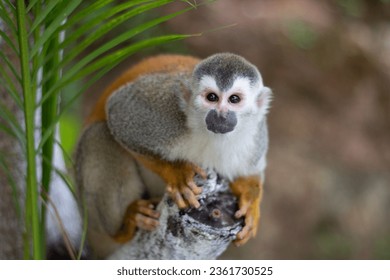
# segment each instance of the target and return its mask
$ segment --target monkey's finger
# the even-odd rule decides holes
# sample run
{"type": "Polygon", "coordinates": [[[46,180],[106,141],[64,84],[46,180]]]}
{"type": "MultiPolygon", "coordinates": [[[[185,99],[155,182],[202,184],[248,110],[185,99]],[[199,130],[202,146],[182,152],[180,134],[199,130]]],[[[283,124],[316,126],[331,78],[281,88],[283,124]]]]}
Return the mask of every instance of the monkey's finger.
{"type": "Polygon", "coordinates": [[[252,237],[255,237],[257,234],[258,227],[256,223],[254,226],[253,224],[252,231],[252,237]]]}
{"type": "Polygon", "coordinates": [[[248,211],[249,207],[249,204],[243,204],[245,205],[241,205],[239,210],[237,212],[236,210],[235,217],[236,218],[240,218],[246,215],[248,211]]]}
{"type": "Polygon", "coordinates": [[[245,220],[245,225],[241,231],[237,234],[237,238],[234,243],[236,246],[240,246],[246,243],[249,239],[249,238],[253,236],[253,217],[247,217],[245,220]]]}
{"type": "Polygon", "coordinates": [[[200,167],[196,165],[194,165],[193,168],[196,173],[202,177],[202,179],[205,179],[203,180],[207,179],[207,173],[200,167]]]}
{"type": "Polygon", "coordinates": [[[141,206],[138,208],[138,212],[144,215],[152,218],[157,219],[160,217],[160,213],[157,211],[153,210],[153,208],[150,208],[149,205],[147,206],[141,206]]]}
{"type": "Polygon", "coordinates": [[[200,204],[192,190],[189,188],[185,188],[183,191],[183,195],[186,200],[187,200],[191,207],[192,206],[196,208],[199,208],[200,206],[200,204]]]}
{"type": "Polygon", "coordinates": [[[235,216],[236,218],[240,218],[247,215],[248,211],[252,204],[252,199],[245,196],[241,196],[239,200],[239,209],[235,214],[235,216]]]}
{"type": "Polygon", "coordinates": [[[241,240],[248,236],[252,229],[253,228],[249,225],[245,225],[241,231],[237,234],[237,239],[240,240],[241,240]]]}
{"type": "Polygon", "coordinates": [[[171,194],[172,199],[176,202],[176,203],[180,209],[188,208],[187,207],[188,205],[187,204],[184,200],[181,194],[179,193],[181,192],[176,191],[171,194]]]}
{"type": "Polygon", "coordinates": [[[187,185],[192,191],[195,195],[200,195],[198,194],[202,193],[202,188],[197,186],[193,180],[192,182],[192,179],[188,181],[187,184],[187,185]]]}
{"type": "Polygon", "coordinates": [[[153,219],[138,213],[135,215],[135,219],[137,226],[138,227],[142,229],[149,230],[153,230],[159,226],[159,224],[158,220],[153,219]]]}
{"type": "Polygon", "coordinates": [[[152,231],[157,229],[159,225],[160,224],[152,224],[148,223],[144,223],[139,226],[137,227],[140,229],[146,230],[148,231],[152,231]]]}
{"type": "Polygon", "coordinates": [[[136,213],[134,217],[137,227],[144,228],[152,226],[158,226],[159,224],[158,220],[154,219],[151,218],[143,215],[139,213],[136,213]]]}
{"type": "Polygon", "coordinates": [[[251,236],[250,232],[249,231],[246,235],[242,235],[241,238],[236,238],[238,239],[234,240],[234,245],[238,247],[244,245],[249,240],[251,236]]]}
{"type": "Polygon", "coordinates": [[[178,190],[171,185],[167,185],[166,190],[169,194],[173,200],[178,206],[181,209],[183,209],[187,207],[187,206],[183,198],[178,190]]]}

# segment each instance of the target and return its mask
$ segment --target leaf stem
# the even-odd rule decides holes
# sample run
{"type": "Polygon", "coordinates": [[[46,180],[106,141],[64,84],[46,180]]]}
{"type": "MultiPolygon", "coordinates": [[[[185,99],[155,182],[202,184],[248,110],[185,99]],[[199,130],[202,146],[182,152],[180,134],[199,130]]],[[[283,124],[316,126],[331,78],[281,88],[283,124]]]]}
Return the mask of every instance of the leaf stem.
{"type": "Polygon", "coordinates": [[[24,112],[26,136],[27,166],[27,173],[26,182],[27,188],[26,205],[28,206],[26,209],[26,222],[28,226],[31,226],[32,232],[32,254],[29,255],[34,259],[43,259],[43,252],[42,252],[39,215],[38,187],[36,169],[36,159],[34,134],[35,128],[34,120],[35,114],[35,93],[33,90],[30,73],[29,56],[29,51],[28,38],[26,24],[26,9],[24,0],[17,0],[16,9],[17,13],[18,38],[20,57],[22,83],[22,87],[24,102],[24,112]]]}

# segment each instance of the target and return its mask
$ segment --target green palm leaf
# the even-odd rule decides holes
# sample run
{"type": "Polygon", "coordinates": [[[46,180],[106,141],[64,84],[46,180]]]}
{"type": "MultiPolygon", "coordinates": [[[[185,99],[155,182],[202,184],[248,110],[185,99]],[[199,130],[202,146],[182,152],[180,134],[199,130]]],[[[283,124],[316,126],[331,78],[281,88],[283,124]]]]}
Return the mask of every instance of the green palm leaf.
{"type": "Polygon", "coordinates": [[[4,31],[0,30],[0,36],[7,44],[15,53],[17,55],[18,55],[18,51],[15,45],[10,38],[4,31]]]}
{"type": "Polygon", "coordinates": [[[1,1],[0,2],[0,17],[5,23],[7,27],[11,32],[10,32],[13,37],[16,38],[17,38],[17,28],[15,23],[11,18],[9,15],[9,10],[15,17],[15,11],[16,11],[13,5],[9,4],[6,6],[4,5],[6,4],[1,1]]]}
{"type": "MultiPolygon", "coordinates": [[[[173,0],[136,0],[119,3],[114,0],[97,0],[90,3],[80,0],[37,0],[25,1],[21,0],[13,1],[0,1],[0,19],[6,28],[0,31],[0,40],[19,61],[18,66],[9,58],[9,54],[0,50],[0,59],[3,63],[0,69],[0,85],[13,102],[24,114],[24,123],[20,125],[20,121],[0,99],[0,130],[20,143],[26,162],[26,194],[24,219],[26,227],[25,249],[27,258],[42,259],[45,255],[44,235],[45,219],[45,206],[47,202],[41,203],[40,199],[46,199],[44,195],[40,198],[39,193],[40,184],[46,189],[44,193],[49,191],[52,171],[56,172],[72,187],[65,173],[52,167],[53,149],[56,142],[54,136],[57,125],[62,116],[86,90],[90,86],[125,59],[143,49],[186,38],[193,35],[174,34],[135,40],[136,36],[202,4],[198,4],[187,1],[188,7],[177,12],[144,21],[134,26],[129,25],[129,21],[139,15],[147,14],[151,11],[176,1],[173,0]],[[60,108],[58,102],[62,91],[67,87],[83,79],[82,86],[67,98],[60,108]],[[42,123],[38,125],[34,120],[40,111],[42,123]],[[35,135],[38,129],[42,138],[36,144],[35,135]],[[126,23],[126,30],[117,35],[118,29],[126,23]],[[40,165],[42,180],[38,182],[38,163],[40,165]],[[44,160],[40,163],[35,160],[38,156],[44,160]],[[116,34],[108,39],[104,38],[108,34],[116,34]]],[[[0,157],[0,167],[9,171],[4,157],[0,157]]],[[[11,186],[16,190],[15,181],[10,178],[11,186]]],[[[82,236],[85,240],[85,231],[82,236]]]]}

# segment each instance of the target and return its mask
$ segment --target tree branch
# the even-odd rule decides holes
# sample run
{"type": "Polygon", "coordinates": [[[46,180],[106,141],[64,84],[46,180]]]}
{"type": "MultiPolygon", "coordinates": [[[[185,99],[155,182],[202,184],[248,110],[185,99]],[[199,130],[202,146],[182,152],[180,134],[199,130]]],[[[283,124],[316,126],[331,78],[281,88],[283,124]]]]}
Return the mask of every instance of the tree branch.
{"type": "Polygon", "coordinates": [[[205,182],[198,177],[194,179],[198,185],[203,187],[203,191],[199,198],[201,206],[197,209],[191,208],[184,210],[180,210],[167,194],[164,197],[156,209],[161,213],[160,220],[160,225],[158,229],[151,232],[149,231],[139,230],[132,241],[125,244],[111,255],[108,259],[214,259],[224,252],[231,241],[235,239],[236,234],[241,230],[243,223],[243,219],[234,219],[234,213],[238,210],[237,200],[230,192],[226,181],[220,178],[213,172],[209,172],[208,178],[205,182]]]}

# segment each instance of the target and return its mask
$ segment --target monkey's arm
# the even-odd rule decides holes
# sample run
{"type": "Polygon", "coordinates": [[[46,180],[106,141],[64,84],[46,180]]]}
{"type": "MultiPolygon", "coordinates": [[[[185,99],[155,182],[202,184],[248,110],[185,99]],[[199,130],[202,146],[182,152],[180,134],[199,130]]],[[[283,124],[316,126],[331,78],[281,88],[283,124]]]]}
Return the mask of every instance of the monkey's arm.
{"type": "Polygon", "coordinates": [[[199,204],[195,196],[201,192],[193,180],[195,173],[205,177],[205,173],[198,167],[191,163],[172,158],[170,154],[171,148],[176,144],[178,139],[187,133],[186,116],[180,109],[184,91],[188,90],[176,76],[161,74],[157,74],[142,77],[115,92],[108,101],[106,107],[107,121],[109,129],[116,140],[129,151],[144,165],[159,175],[167,185],[167,190],[180,208],[191,206],[198,207],[199,204]]]}
{"type": "Polygon", "coordinates": [[[239,209],[235,214],[235,218],[240,218],[245,216],[245,225],[241,231],[237,235],[237,239],[233,242],[238,246],[245,244],[250,238],[255,236],[257,231],[259,219],[260,219],[260,205],[262,194],[262,181],[260,176],[253,175],[255,176],[241,177],[236,179],[230,183],[230,187],[234,195],[238,197],[239,209]]]}
{"type": "Polygon", "coordinates": [[[265,118],[261,123],[256,137],[257,148],[256,149],[257,153],[254,155],[253,162],[256,162],[254,173],[260,175],[244,176],[238,177],[230,183],[230,187],[233,193],[238,199],[239,205],[239,210],[235,213],[236,218],[245,217],[245,226],[237,235],[237,239],[233,242],[238,246],[245,244],[251,237],[255,237],[260,219],[260,206],[262,195],[263,184],[265,177],[264,171],[266,166],[266,155],[268,148],[268,132],[266,120],[265,118]]]}

